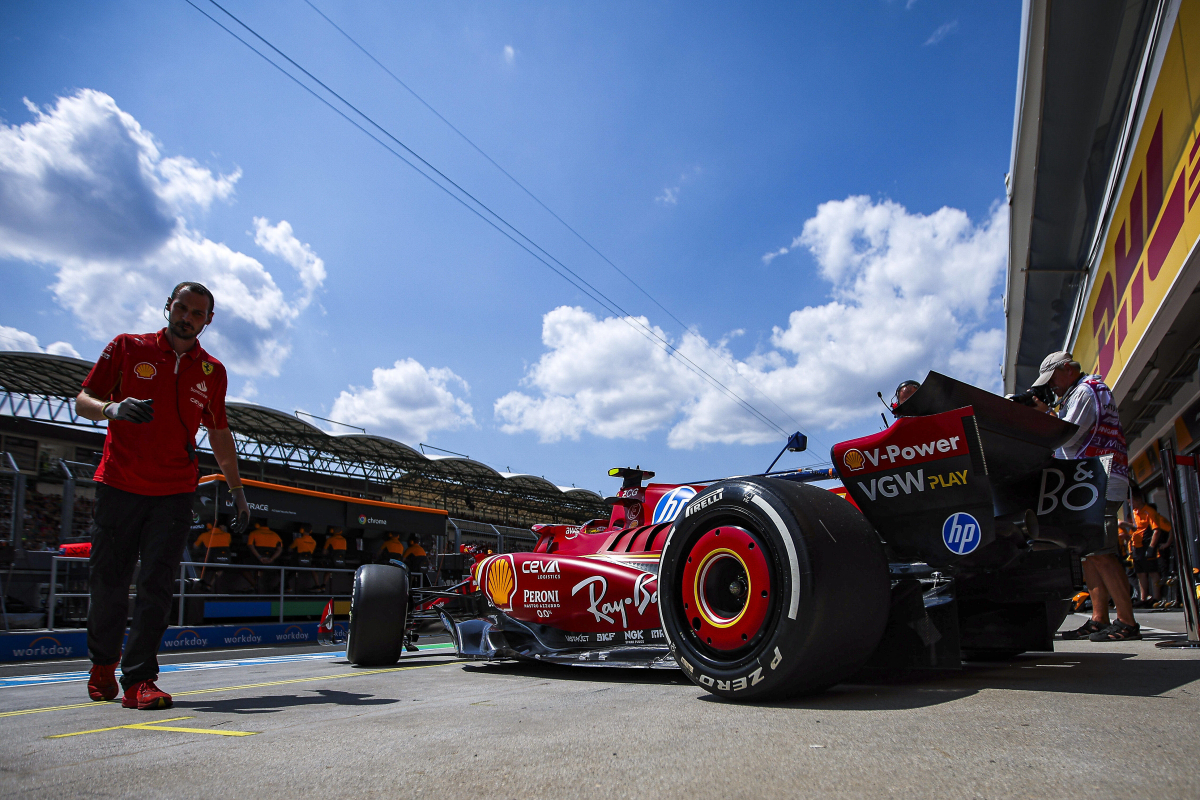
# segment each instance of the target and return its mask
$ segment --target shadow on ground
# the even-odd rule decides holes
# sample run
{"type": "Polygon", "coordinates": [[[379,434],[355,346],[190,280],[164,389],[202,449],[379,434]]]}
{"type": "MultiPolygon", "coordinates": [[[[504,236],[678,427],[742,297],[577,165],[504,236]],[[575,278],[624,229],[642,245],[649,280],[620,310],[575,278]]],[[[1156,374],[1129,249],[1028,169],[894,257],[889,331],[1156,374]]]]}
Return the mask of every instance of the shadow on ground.
{"type": "Polygon", "coordinates": [[[623,668],[588,666],[573,666],[534,662],[499,661],[466,663],[463,667],[464,672],[483,675],[498,674],[583,682],[602,683],[660,685],[685,685],[690,683],[681,670],[675,669],[623,668]]]}
{"type": "Polygon", "coordinates": [[[325,689],[320,689],[309,694],[297,695],[280,695],[200,701],[176,700],[173,707],[204,712],[243,714],[255,714],[274,713],[290,708],[320,705],[355,706],[375,706],[393,704],[400,701],[390,698],[378,698],[372,695],[325,689]]]}
{"type": "Polygon", "coordinates": [[[987,688],[1021,692],[1050,692],[1135,697],[1161,697],[1181,687],[1200,680],[1200,659],[1149,659],[1133,653],[1092,652],[1056,652],[1052,653],[1026,653],[1002,663],[968,662],[961,670],[887,675],[855,676],[853,683],[839,684],[822,693],[780,702],[760,703],[730,700],[706,693],[698,697],[701,701],[778,708],[801,708],[839,710],[903,710],[933,706],[971,696],[987,688]]]}

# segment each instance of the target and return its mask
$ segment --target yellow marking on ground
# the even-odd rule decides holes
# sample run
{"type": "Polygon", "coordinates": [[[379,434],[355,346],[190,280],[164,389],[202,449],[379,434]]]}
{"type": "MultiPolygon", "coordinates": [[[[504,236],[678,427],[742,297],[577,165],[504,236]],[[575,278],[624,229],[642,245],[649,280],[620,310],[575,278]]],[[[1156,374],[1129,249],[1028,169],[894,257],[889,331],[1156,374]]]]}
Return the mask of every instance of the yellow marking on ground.
{"type": "Polygon", "coordinates": [[[70,733],[47,736],[48,739],[63,738],[111,731],[121,729],[160,731],[206,734],[230,736],[247,736],[254,735],[259,732],[231,731],[169,726],[163,723],[180,721],[195,718],[191,716],[185,716],[154,721],[117,726],[70,733]]]}
{"type": "Polygon", "coordinates": [[[70,710],[95,706],[104,706],[120,702],[115,700],[104,702],[96,702],[96,701],[58,706],[32,709],[28,709],[4,712],[0,712],[0,718],[35,713],[65,710],[70,710]]]}
{"type": "MultiPolygon", "coordinates": [[[[457,659],[440,663],[357,671],[332,675],[298,678],[242,685],[175,692],[174,697],[248,689],[354,677],[446,666],[464,662],[457,659]]],[[[0,712],[0,718],[29,714],[93,707],[104,707],[120,702],[115,700],[106,702],[90,702],[48,707],[0,712]]]]}

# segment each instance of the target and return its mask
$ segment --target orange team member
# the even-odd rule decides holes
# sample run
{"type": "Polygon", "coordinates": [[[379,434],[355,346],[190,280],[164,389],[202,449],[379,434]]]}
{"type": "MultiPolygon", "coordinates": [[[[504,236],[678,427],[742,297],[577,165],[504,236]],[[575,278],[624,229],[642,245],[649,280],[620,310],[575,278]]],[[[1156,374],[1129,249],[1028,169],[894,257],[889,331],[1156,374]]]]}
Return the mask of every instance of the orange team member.
{"type": "Polygon", "coordinates": [[[231,543],[231,534],[222,526],[218,526],[214,529],[212,523],[208,523],[205,530],[195,539],[193,547],[202,546],[207,550],[230,547],[231,543]]]}
{"type": "Polygon", "coordinates": [[[418,538],[414,533],[408,537],[408,546],[405,550],[403,557],[404,562],[411,572],[422,572],[428,565],[428,560],[427,555],[418,538]]]}
{"type": "Polygon", "coordinates": [[[329,527],[329,534],[326,539],[322,551],[323,553],[330,550],[343,551],[347,550],[347,541],[341,528],[337,527],[329,527]]]}
{"type": "Polygon", "coordinates": [[[312,537],[310,527],[306,526],[301,528],[301,535],[291,543],[289,550],[295,551],[298,555],[313,554],[316,548],[316,540],[312,537]]]}
{"type": "Polygon", "coordinates": [[[1154,508],[1144,502],[1144,498],[1139,493],[1133,493],[1131,499],[1134,521],[1134,528],[1129,538],[1132,558],[1139,585],[1141,602],[1146,605],[1160,600],[1159,575],[1157,562],[1159,548],[1167,545],[1170,537],[1171,526],[1154,508]]]}
{"type": "Polygon", "coordinates": [[[383,543],[380,553],[384,552],[395,555],[400,558],[403,558],[405,547],[404,543],[400,541],[399,534],[394,532],[388,532],[386,541],[383,543]]]}
{"type": "Polygon", "coordinates": [[[248,544],[252,554],[261,564],[270,564],[277,560],[282,553],[283,548],[281,537],[261,522],[257,522],[248,537],[248,544]]]}
{"type": "Polygon", "coordinates": [[[421,545],[417,536],[415,534],[408,536],[408,545],[405,549],[402,558],[407,562],[409,558],[427,557],[427,553],[421,545]]]}

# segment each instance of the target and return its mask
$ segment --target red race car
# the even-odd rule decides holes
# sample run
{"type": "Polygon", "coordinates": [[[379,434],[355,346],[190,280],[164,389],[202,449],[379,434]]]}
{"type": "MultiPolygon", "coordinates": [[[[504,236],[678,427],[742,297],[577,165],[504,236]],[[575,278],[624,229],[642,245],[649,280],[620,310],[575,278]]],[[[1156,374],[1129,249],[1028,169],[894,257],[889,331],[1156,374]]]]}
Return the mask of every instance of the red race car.
{"type": "Polygon", "coordinates": [[[348,643],[349,660],[364,665],[395,663],[423,617],[436,613],[453,637],[459,656],[486,659],[524,659],[572,665],[680,667],[691,680],[714,694],[736,699],[775,699],[822,690],[857,673],[960,668],[963,660],[1003,659],[1028,650],[1048,650],[1082,578],[1079,557],[1101,542],[1107,472],[1102,459],[1058,460],[1051,453],[1076,430],[1070,423],[932,372],[916,393],[896,409],[897,419],[886,431],[833,446],[834,469],[779,472],[690,485],[644,484],[654,473],[636,468],[610,471],[623,479],[610,519],[581,526],[540,525],[535,551],[487,555],[475,563],[470,580],[455,587],[413,591],[404,569],[389,565],[363,565],[355,578],[348,643]],[[839,477],[843,485],[830,492],[809,483],[839,477]]]}

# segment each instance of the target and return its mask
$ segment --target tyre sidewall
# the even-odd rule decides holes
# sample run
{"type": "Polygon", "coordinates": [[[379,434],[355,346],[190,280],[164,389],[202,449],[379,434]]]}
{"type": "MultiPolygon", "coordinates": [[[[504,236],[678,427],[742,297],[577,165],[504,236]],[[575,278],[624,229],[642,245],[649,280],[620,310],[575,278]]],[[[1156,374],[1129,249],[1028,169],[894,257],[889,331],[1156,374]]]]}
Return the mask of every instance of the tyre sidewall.
{"type": "Polygon", "coordinates": [[[392,664],[399,660],[403,649],[403,639],[408,613],[408,577],[406,571],[393,566],[368,564],[362,566],[356,571],[351,601],[350,621],[347,645],[347,657],[353,664],[368,665],[392,664]]]}
{"type": "Polygon", "coordinates": [[[732,481],[716,484],[690,501],[695,507],[719,492],[722,497],[676,523],[664,548],[659,577],[660,616],[674,655],[689,678],[703,688],[718,695],[748,699],[763,694],[778,693],[794,671],[811,633],[802,612],[791,618],[789,614],[794,598],[798,611],[803,611],[812,592],[812,574],[808,550],[802,536],[793,537],[788,531],[800,528],[788,507],[771,494],[745,481],[732,481]],[[712,656],[693,641],[677,590],[688,551],[704,532],[722,524],[738,525],[747,529],[763,543],[772,577],[773,603],[763,624],[765,632],[750,649],[726,661],[712,656]],[[792,553],[784,542],[785,535],[792,541],[792,553]],[[777,519],[761,506],[765,501],[777,519]]]}

